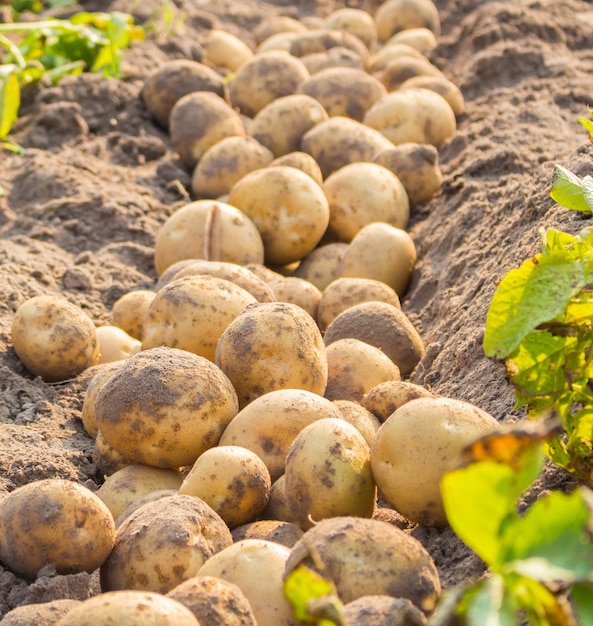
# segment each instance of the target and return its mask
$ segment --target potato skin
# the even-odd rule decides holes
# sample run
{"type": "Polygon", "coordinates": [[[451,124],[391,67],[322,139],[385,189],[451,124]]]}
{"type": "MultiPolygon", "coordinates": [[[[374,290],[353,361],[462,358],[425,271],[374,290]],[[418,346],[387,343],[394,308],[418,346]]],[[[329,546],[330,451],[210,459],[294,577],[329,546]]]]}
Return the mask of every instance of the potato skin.
{"type": "Polygon", "coordinates": [[[395,34],[406,29],[423,27],[432,31],[437,38],[441,32],[441,26],[438,10],[432,0],[388,0],[380,5],[374,15],[377,26],[378,40],[384,42],[395,34]]]}
{"type": "Polygon", "coordinates": [[[53,564],[59,574],[71,574],[85,571],[92,572],[106,560],[114,544],[115,529],[113,517],[104,503],[91,491],[76,482],[62,479],[51,478],[32,482],[16,489],[0,501],[0,561],[14,572],[28,578],[34,578],[42,567],[53,564]]]}
{"type": "Polygon", "coordinates": [[[55,626],[61,618],[74,608],[80,604],[81,600],[67,599],[58,599],[50,601],[39,603],[18,606],[5,614],[1,622],[3,626],[55,626]]]}

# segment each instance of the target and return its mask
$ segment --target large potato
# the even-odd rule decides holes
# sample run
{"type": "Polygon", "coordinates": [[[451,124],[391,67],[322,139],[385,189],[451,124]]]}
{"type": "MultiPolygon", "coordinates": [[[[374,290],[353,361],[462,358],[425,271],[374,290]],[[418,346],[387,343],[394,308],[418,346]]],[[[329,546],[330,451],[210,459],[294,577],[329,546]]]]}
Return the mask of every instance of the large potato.
{"type": "Polygon", "coordinates": [[[221,518],[204,502],[198,498],[184,495],[172,495],[143,505],[125,519],[117,530],[113,550],[102,566],[100,572],[101,590],[106,591],[133,589],[166,593],[182,582],[196,575],[201,566],[213,555],[233,543],[230,531],[221,518]]]}
{"type": "Polygon", "coordinates": [[[266,263],[279,266],[285,265],[301,259],[314,249],[326,230],[329,219],[329,209],[327,200],[320,186],[309,176],[296,168],[285,166],[276,166],[253,171],[237,182],[229,192],[228,203],[235,206],[252,220],[259,232],[263,241],[266,263]]]}
{"type": "Polygon", "coordinates": [[[236,72],[246,63],[254,57],[253,52],[247,44],[236,36],[223,30],[217,29],[211,29],[208,32],[202,44],[205,51],[207,61],[216,66],[228,69],[231,72],[236,72]]]}
{"type": "Polygon", "coordinates": [[[207,359],[183,350],[165,347],[158,347],[143,351],[124,362],[118,370],[102,387],[95,400],[95,415],[98,428],[108,443],[132,462],[173,469],[192,464],[203,451],[216,445],[224,429],[238,411],[237,396],[229,380],[216,365],[207,359]]]}
{"type": "Polygon", "coordinates": [[[107,559],[114,545],[115,529],[113,517],[105,504],[89,489],[73,481],[56,478],[50,478],[32,482],[17,488],[0,500],[0,562],[15,573],[28,578],[35,578],[40,569],[53,564],[58,574],[72,574],[85,571],[90,573],[96,569],[107,559]]]}
{"type": "Polygon", "coordinates": [[[445,397],[417,398],[406,403],[398,409],[386,420],[377,433],[371,448],[371,462],[375,479],[382,495],[390,504],[411,521],[424,525],[442,527],[448,525],[440,493],[440,480],[445,473],[455,468],[459,462],[461,451],[474,440],[499,428],[498,422],[486,412],[466,402],[445,397]]]}
{"type": "Polygon", "coordinates": [[[438,37],[441,31],[440,19],[437,7],[431,0],[386,0],[377,9],[374,16],[377,27],[378,40],[384,42],[397,33],[407,29],[420,27],[429,29],[438,37]]]}
{"type": "Polygon", "coordinates": [[[86,369],[98,363],[99,349],[95,326],[90,318],[82,309],[60,296],[42,295],[29,298],[17,308],[12,323],[12,344],[17,355],[29,372],[49,382],[63,381],[76,376],[86,369]]]}

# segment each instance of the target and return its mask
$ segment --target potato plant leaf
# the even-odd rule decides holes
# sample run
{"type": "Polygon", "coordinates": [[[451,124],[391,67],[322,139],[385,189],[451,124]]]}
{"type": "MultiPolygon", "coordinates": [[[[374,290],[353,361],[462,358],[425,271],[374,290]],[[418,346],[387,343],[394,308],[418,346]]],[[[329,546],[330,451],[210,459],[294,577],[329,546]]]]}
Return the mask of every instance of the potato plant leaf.
{"type": "Polygon", "coordinates": [[[554,167],[554,174],[552,187],[549,195],[560,205],[571,210],[590,214],[593,210],[593,179],[590,175],[581,178],[560,165],[556,164],[554,167]]]}
{"type": "Polygon", "coordinates": [[[6,139],[13,125],[17,118],[20,105],[20,89],[18,75],[19,68],[13,64],[7,64],[5,65],[0,65],[0,141],[6,139]]]}
{"type": "Polygon", "coordinates": [[[577,622],[580,626],[593,626],[593,584],[577,583],[571,588],[571,599],[576,612],[577,622]]]}

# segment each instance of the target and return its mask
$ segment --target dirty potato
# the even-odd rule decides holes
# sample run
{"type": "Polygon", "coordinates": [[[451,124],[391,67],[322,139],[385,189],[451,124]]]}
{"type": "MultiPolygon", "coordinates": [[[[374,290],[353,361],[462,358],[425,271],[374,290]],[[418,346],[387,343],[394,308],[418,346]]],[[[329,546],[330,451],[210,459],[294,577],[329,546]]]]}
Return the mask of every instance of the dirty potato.
{"type": "Polygon", "coordinates": [[[308,280],[310,282],[323,292],[330,283],[339,278],[342,261],[349,246],[344,242],[334,242],[323,245],[317,247],[302,260],[295,272],[295,276],[308,280]]]}
{"type": "Polygon", "coordinates": [[[120,328],[133,338],[140,340],[142,333],[142,326],[145,313],[150,303],[155,298],[156,292],[149,290],[135,290],[123,294],[113,305],[111,312],[111,320],[112,324],[120,328]]]}

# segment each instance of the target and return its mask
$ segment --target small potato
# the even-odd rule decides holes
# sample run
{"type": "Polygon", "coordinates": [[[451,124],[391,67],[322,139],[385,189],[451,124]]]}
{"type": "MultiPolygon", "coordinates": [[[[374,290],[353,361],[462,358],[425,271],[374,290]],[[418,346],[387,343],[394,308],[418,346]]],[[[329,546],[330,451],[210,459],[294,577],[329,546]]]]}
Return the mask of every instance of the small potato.
{"type": "Polygon", "coordinates": [[[457,118],[465,112],[465,103],[463,95],[461,91],[454,83],[443,76],[418,75],[405,80],[399,87],[399,89],[416,88],[425,88],[434,91],[445,98],[457,118]]]}
{"type": "Polygon", "coordinates": [[[349,49],[355,52],[363,59],[365,66],[368,60],[369,52],[363,42],[356,36],[343,30],[336,29],[318,28],[299,33],[293,39],[290,50],[290,54],[296,57],[302,57],[309,54],[323,52],[335,47],[340,47],[349,49]]]}
{"type": "Polygon", "coordinates": [[[312,76],[317,73],[326,69],[339,67],[355,69],[365,71],[365,60],[357,53],[345,47],[333,47],[326,51],[309,54],[299,57],[312,76]]]}
{"type": "Polygon", "coordinates": [[[352,602],[346,604],[344,608],[345,626],[425,626],[427,623],[425,615],[409,600],[402,598],[397,598],[387,595],[371,595],[359,597],[352,602]]]}
{"type": "Polygon", "coordinates": [[[425,548],[415,539],[396,527],[377,520],[357,517],[340,517],[323,520],[305,533],[292,549],[286,567],[285,576],[301,564],[310,567],[335,584],[338,595],[345,604],[362,596],[376,594],[408,599],[428,616],[433,612],[440,595],[441,587],[435,564],[425,548]]]}
{"type": "Polygon", "coordinates": [[[200,626],[191,611],[180,603],[157,593],[145,592],[133,590],[122,590],[102,594],[89,598],[67,614],[58,622],[58,626],[110,626],[114,625],[125,626],[200,626]]]}
{"type": "Polygon", "coordinates": [[[365,45],[368,50],[372,51],[376,45],[377,41],[377,26],[372,16],[364,10],[351,8],[342,8],[334,11],[325,19],[324,26],[329,29],[342,30],[358,37],[365,45]]]}
{"type": "Polygon", "coordinates": [[[387,65],[393,61],[404,58],[421,59],[427,61],[426,57],[411,46],[403,43],[395,43],[384,46],[380,49],[370,58],[368,70],[371,74],[375,75],[384,70],[387,65]]]}
{"type": "Polygon", "coordinates": [[[296,93],[275,99],[260,110],[254,118],[249,130],[250,135],[267,148],[277,157],[299,150],[303,136],[309,130],[321,122],[328,119],[328,115],[320,102],[311,96],[303,93],[296,93]]]}
{"type": "Polygon", "coordinates": [[[256,49],[256,54],[272,51],[281,51],[289,53],[292,42],[296,36],[296,33],[292,32],[284,32],[272,35],[261,42],[256,49]]]}
{"type": "Polygon", "coordinates": [[[124,467],[106,478],[105,481],[95,494],[106,504],[115,520],[121,516],[124,511],[131,503],[136,501],[148,494],[156,491],[168,489],[179,489],[184,477],[178,471],[153,467],[145,465],[135,464],[124,467]]]}
{"type": "Polygon", "coordinates": [[[112,305],[111,318],[112,324],[120,328],[133,338],[140,340],[142,333],[142,327],[144,316],[149,305],[156,295],[155,291],[145,290],[136,290],[125,293],[112,305]]]}
{"type": "Polygon", "coordinates": [[[367,392],[379,383],[394,380],[400,380],[400,371],[396,364],[378,348],[356,338],[345,338],[333,342],[328,345],[326,350],[328,363],[328,382],[324,396],[330,400],[350,400],[359,402],[367,392]]]}
{"type": "Polygon", "coordinates": [[[173,59],[164,63],[146,79],[142,89],[141,95],[149,111],[162,128],[168,129],[169,125],[169,116],[172,108],[180,98],[192,92],[209,91],[214,93],[228,102],[230,98],[227,86],[222,76],[204,64],[188,59],[173,59]]]}
{"type": "Polygon", "coordinates": [[[394,44],[402,43],[410,46],[417,50],[422,54],[427,56],[437,47],[438,43],[436,36],[430,29],[423,27],[418,27],[414,28],[407,28],[396,33],[385,42],[385,47],[394,44]]]}
{"type": "Polygon", "coordinates": [[[237,585],[216,577],[204,576],[194,576],[178,585],[167,593],[167,597],[174,599],[190,609],[199,622],[200,626],[257,626],[251,607],[246,597],[237,585]]]}
{"type": "Polygon", "coordinates": [[[277,520],[264,519],[259,521],[252,522],[233,529],[231,533],[235,542],[245,539],[261,539],[278,543],[287,547],[291,548],[302,535],[303,532],[298,525],[288,522],[277,520]]]}
{"type": "Polygon", "coordinates": [[[295,276],[305,279],[312,283],[321,291],[325,290],[327,286],[339,277],[342,261],[345,254],[348,249],[348,244],[341,242],[334,242],[317,247],[301,261],[295,273],[295,276]]]}
{"type": "Polygon", "coordinates": [[[240,265],[251,263],[264,263],[264,249],[262,239],[255,225],[247,216],[234,206],[215,200],[198,200],[176,210],[165,222],[157,234],[155,245],[155,262],[156,272],[160,275],[172,264],[185,259],[200,259],[236,263],[240,265]]]}
{"type": "Polygon", "coordinates": [[[384,222],[400,229],[405,229],[409,219],[409,200],[404,185],[392,171],[376,163],[356,162],[347,165],[333,172],[323,183],[323,190],[328,201],[330,214],[329,227],[342,241],[350,242],[364,226],[374,222],[384,222]]]}
{"type": "Polygon", "coordinates": [[[380,383],[368,391],[362,399],[361,404],[373,414],[377,416],[381,422],[385,422],[395,411],[408,402],[415,399],[425,397],[434,397],[434,394],[425,388],[419,385],[405,381],[398,381],[394,380],[380,383]]]}
{"type": "Polygon", "coordinates": [[[223,430],[238,411],[237,396],[227,377],[209,360],[186,351],[173,348],[159,347],[143,351],[125,361],[115,374],[103,385],[95,400],[95,414],[98,428],[110,445],[132,462],[173,469],[192,464],[206,449],[217,445],[223,430]]]}
{"type": "Polygon", "coordinates": [[[265,146],[251,137],[242,137],[237,136],[224,138],[207,150],[197,164],[192,177],[191,190],[194,198],[216,198],[228,193],[233,185],[242,177],[253,170],[265,167],[270,164],[275,156],[265,146]]]}
{"type": "Polygon", "coordinates": [[[417,58],[412,56],[401,56],[390,61],[384,66],[382,70],[375,73],[375,75],[389,93],[398,89],[407,80],[413,77],[424,76],[436,77],[441,79],[445,78],[441,71],[427,59],[421,56],[417,58]]]}
{"type": "Polygon", "coordinates": [[[95,374],[89,383],[86,389],[82,409],[81,418],[84,429],[91,438],[95,438],[98,432],[96,424],[94,409],[94,401],[103,384],[117,371],[121,363],[114,361],[114,362],[103,364],[98,367],[95,374]]]}
{"type": "Polygon", "coordinates": [[[229,530],[221,518],[204,502],[198,498],[184,495],[173,495],[145,504],[124,520],[117,530],[113,550],[100,569],[101,588],[103,592],[127,589],[133,589],[166,593],[182,582],[196,575],[201,566],[213,555],[232,544],[232,538],[229,530]]]}
{"type": "Polygon", "coordinates": [[[267,52],[261,52],[241,67],[229,83],[230,96],[233,107],[248,117],[253,117],[267,105],[278,98],[296,93],[300,83],[308,78],[309,74],[306,68],[299,59],[282,51],[272,50],[267,52]]]}
{"type": "Polygon", "coordinates": [[[486,412],[468,403],[450,398],[434,397],[411,400],[399,408],[386,420],[377,433],[371,447],[371,462],[374,476],[380,491],[387,502],[412,522],[428,526],[444,527],[448,524],[440,492],[440,481],[443,475],[457,466],[460,460],[461,451],[474,440],[499,429],[499,423],[486,412]]]}
{"type": "Polygon", "coordinates": [[[326,230],[329,219],[329,209],[327,200],[320,186],[305,173],[293,167],[275,166],[254,171],[248,174],[235,184],[230,191],[228,201],[251,219],[260,233],[264,245],[265,259],[266,263],[279,266],[285,265],[301,259],[314,249],[326,230]]]}
{"type": "Polygon", "coordinates": [[[331,417],[340,418],[340,412],[330,401],[317,394],[305,390],[293,389],[280,389],[264,394],[242,409],[227,427],[221,438],[219,445],[241,445],[257,454],[264,462],[270,474],[272,481],[276,481],[284,472],[285,458],[294,439],[304,427],[317,420],[331,417]]]}
{"type": "Polygon", "coordinates": [[[342,419],[354,426],[361,434],[370,447],[375,434],[380,427],[381,423],[377,417],[357,402],[349,400],[334,400],[333,403],[340,411],[342,419]]]}
{"type": "Polygon", "coordinates": [[[285,488],[290,510],[304,530],[323,519],[347,515],[370,518],[374,510],[376,498],[376,489],[370,466],[370,449],[363,437],[355,427],[341,419],[326,418],[312,423],[304,428],[295,438],[286,457],[285,488]]]}
{"type": "Polygon", "coordinates": [[[113,517],[104,503],[89,489],[73,481],[56,478],[50,478],[35,481],[19,487],[0,500],[0,562],[14,573],[29,578],[35,578],[40,569],[49,565],[54,565],[58,574],[73,574],[86,571],[90,573],[100,566],[108,557],[114,545],[115,530],[113,517]]]}
{"type": "Polygon", "coordinates": [[[207,34],[202,44],[206,54],[206,60],[216,66],[228,69],[231,72],[236,72],[246,63],[254,57],[253,52],[249,46],[239,38],[232,34],[223,30],[215,29],[211,29],[207,34]]]}
{"type": "Polygon", "coordinates": [[[99,347],[95,326],[92,321],[82,309],[59,296],[49,295],[42,295],[29,298],[17,308],[12,321],[12,344],[17,355],[29,372],[49,382],[56,382],[73,378],[88,368],[98,363],[99,347]]]}
{"type": "Polygon", "coordinates": [[[55,626],[59,621],[63,617],[70,611],[81,603],[81,600],[69,599],[58,599],[50,601],[18,606],[5,614],[1,621],[2,626],[55,626]]]}
{"type": "Polygon", "coordinates": [[[379,348],[398,366],[402,375],[408,375],[420,361],[425,351],[423,343],[418,333],[406,315],[398,308],[383,302],[366,302],[349,308],[336,317],[327,330],[324,336],[325,342],[328,346],[335,341],[345,338],[355,338],[379,348]]]}
{"type": "Polygon", "coordinates": [[[377,27],[378,40],[384,42],[395,34],[406,29],[423,27],[431,30],[437,38],[441,32],[441,26],[438,10],[432,0],[386,0],[377,9],[374,16],[377,27]]]}
{"type": "Polygon", "coordinates": [[[382,222],[374,222],[363,227],[352,240],[348,249],[345,253],[339,271],[340,277],[366,278],[381,281],[393,288],[400,297],[404,294],[408,286],[416,261],[416,251],[414,243],[409,234],[404,230],[382,222]]]}
{"type": "Polygon", "coordinates": [[[382,97],[387,94],[387,90],[379,80],[361,69],[342,67],[332,67],[317,71],[313,76],[300,83],[299,93],[305,94],[314,98],[319,102],[330,117],[341,116],[346,117],[362,122],[364,115],[369,108],[382,97]]]}
{"type": "Polygon", "coordinates": [[[198,497],[211,506],[231,529],[253,520],[265,509],[270,496],[271,482],[269,471],[258,455],[244,447],[220,445],[203,453],[195,462],[179,488],[179,494],[198,497]]]}
{"type": "Polygon", "coordinates": [[[296,304],[305,310],[315,320],[317,316],[318,305],[322,295],[320,290],[307,280],[293,276],[279,278],[268,283],[274,292],[277,301],[296,304]]]}
{"type": "Polygon", "coordinates": [[[313,157],[306,153],[297,150],[297,151],[287,153],[273,160],[270,164],[270,166],[274,166],[278,165],[283,166],[288,166],[297,168],[309,175],[312,179],[320,185],[323,183],[323,177],[319,166],[313,157]]]}
{"type": "Polygon", "coordinates": [[[456,123],[455,114],[446,100],[439,94],[429,89],[419,88],[412,88],[391,92],[376,102],[366,113],[364,119],[365,124],[381,133],[394,144],[401,144],[406,142],[431,144],[437,147],[453,136],[456,131],[456,123]]]}
{"type": "Polygon", "coordinates": [[[249,304],[257,303],[257,299],[246,290],[227,280],[204,274],[206,275],[189,275],[178,278],[161,289],[151,304],[146,314],[143,328],[142,343],[142,350],[164,346],[185,350],[214,361],[218,340],[231,321],[235,319],[249,304]]]}
{"type": "Polygon", "coordinates": [[[246,131],[240,116],[223,98],[211,92],[201,91],[187,94],[178,100],[172,108],[169,118],[169,124],[171,143],[183,162],[189,169],[193,169],[208,149],[224,138],[235,136],[246,136],[246,131]]]}
{"type": "Polygon", "coordinates": [[[123,360],[139,352],[142,346],[140,341],[132,337],[122,329],[117,326],[109,325],[96,328],[96,334],[99,345],[99,354],[98,363],[100,364],[123,360]]]}
{"type": "Polygon", "coordinates": [[[264,19],[257,25],[253,31],[253,35],[258,46],[265,40],[276,34],[283,33],[294,33],[303,32],[307,30],[306,26],[296,19],[288,16],[280,15],[274,15],[264,19]]]}
{"type": "Polygon", "coordinates": [[[318,326],[323,333],[329,325],[337,316],[348,308],[355,305],[370,301],[377,301],[386,302],[396,307],[401,308],[399,296],[393,289],[383,282],[365,278],[337,278],[329,284],[322,293],[318,308],[317,317],[318,326]]]}
{"type": "Polygon", "coordinates": [[[407,193],[411,208],[431,199],[440,191],[443,177],[439,164],[439,157],[437,149],[433,146],[428,144],[408,143],[402,143],[377,155],[374,162],[385,167],[394,173],[401,181],[407,193]]]}

